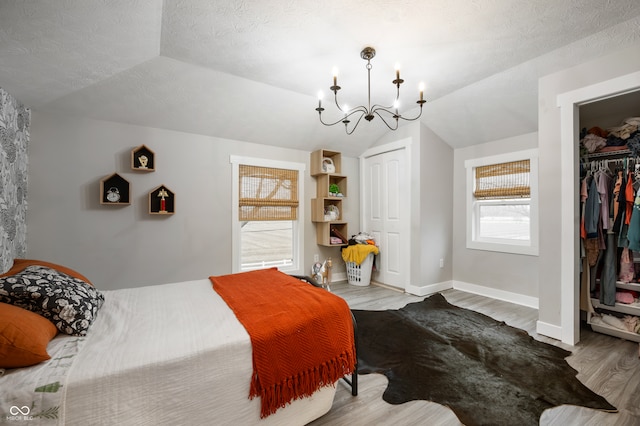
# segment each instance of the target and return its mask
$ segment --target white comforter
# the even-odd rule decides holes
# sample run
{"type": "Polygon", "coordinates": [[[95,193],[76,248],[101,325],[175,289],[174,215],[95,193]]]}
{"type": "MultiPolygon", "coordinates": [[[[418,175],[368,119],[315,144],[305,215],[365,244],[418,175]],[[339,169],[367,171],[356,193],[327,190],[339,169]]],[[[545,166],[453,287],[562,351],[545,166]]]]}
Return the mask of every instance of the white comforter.
{"type": "Polygon", "coordinates": [[[212,288],[210,279],[105,292],[105,301],[71,369],[67,382],[66,401],[61,412],[62,423],[69,425],[245,425],[249,424],[272,425],[305,424],[327,412],[331,407],[335,388],[324,388],[310,398],[299,400],[265,419],[260,419],[260,400],[248,400],[250,378],[252,373],[252,351],[248,334],[227,305],[212,288]]]}

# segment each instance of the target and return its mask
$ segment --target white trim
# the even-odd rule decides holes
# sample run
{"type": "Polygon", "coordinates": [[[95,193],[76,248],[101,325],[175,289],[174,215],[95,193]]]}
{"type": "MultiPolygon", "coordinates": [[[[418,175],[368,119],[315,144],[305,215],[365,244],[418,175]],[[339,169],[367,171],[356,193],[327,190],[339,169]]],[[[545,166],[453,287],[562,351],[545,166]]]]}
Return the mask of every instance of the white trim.
{"type": "Polygon", "coordinates": [[[383,145],[377,146],[370,148],[363,153],[359,157],[361,162],[366,158],[384,153],[393,151],[401,149],[406,149],[410,147],[412,143],[412,138],[405,138],[400,140],[388,143],[383,145]]]}
{"type": "Polygon", "coordinates": [[[304,187],[304,172],[306,169],[306,164],[302,163],[232,155],[230,155],[229,159],[232,166],[232,206],[231,224],[232,230],[232,273],[242,272],[240,262],[241,257],[240,236],[240,223],[238,219],[238,201],[239,187],[239,164],[294,170],[299,170],[298,185],[298,199],[301,200],[298,205],[298,219],[293,222],[293,233],[298,236],[293,242],[293,266],[280,268],[281,271],[294,274],[303,274],[303,262],[302,255],[304,244],[304,208],[305,204],[304,187]]]}
{"type": "Polygon", "coordinates": [[[539,211],[538,204],[539,200],[538,183],[538,148],[466,160],[464,164],[466,169],[466,248],[471,249],[537,256],[539,255],[539,211]],[[476,225],[474,221],[475,206],[476,202],[473,196],[474,178],[474,167],[529,159],[530,163],[530,238],[528,242],[515,241],[508,242],[479,241],[474,238],[476,225]]]}
{"type": "Polygon", "coordinates": [[[230,155],[230,164],[242,164],[246,165],[267,167],[293,170],[297,170],[300,172],[304,172],[306,169],[306,164],[304,163],[276,160],[266,159],[251,157],[232,155],[230,155]]]}
{"type": "Polygon", "coordinates": [[[562,340],[562,328],[558,326],[539,321],[536,321],[536,333],[542,335],[553,338],[558,340],[562,340]]]}
{"type": "Polygon", "coordinates": [[[333,283],[342,282],[347,282],[348,280],[346,272],[342,272],[334,273],[332,271],[332,281],[333,283]]]}
{"type": "Polygon", "coordinates": [[[557,105],[560,109],[561,139],[560,143],[561,167],[561,225],[560,268],[561,298],[560,303],[561,341],[574,346],[579,340],[579,268],[577,226],[579,218],[578,203],[578,141],[579,113],[578,106],[611,97],[640,90],[640,71],[557,95],[557,105]]]}
{"type": "Polygon", "coordinates": [[[538,157],[538,148],[533,148],[531,149],[517,151],[490,156],[465,160],[465,168],[470,168],[487,165],[510,162],[530,158],[538,157]]]}
{"type": "Polygon", "coordinates": [[[557,95],[557,106],[562,107],[574,104],[578,104],[582,105],[610,98],[640,90],[640,71],[639,71],[584,87],[557,95]]]}
{"type": "Polygon", "coordinates": [[[529,296],[478,285],[454,280],[453,285],[454,289],[487,297],[529,307],[537,310],[539,306],[539,299],[535,297],[529,296]]]}
{"type": "Polygon", "coordinates": [[[424,296],[451,289],[453,288],[453,281],[447,281],[438,283],[422,286],[416,286],[408,284],[405,289],[406,292],[417,296],[424,296]]]}

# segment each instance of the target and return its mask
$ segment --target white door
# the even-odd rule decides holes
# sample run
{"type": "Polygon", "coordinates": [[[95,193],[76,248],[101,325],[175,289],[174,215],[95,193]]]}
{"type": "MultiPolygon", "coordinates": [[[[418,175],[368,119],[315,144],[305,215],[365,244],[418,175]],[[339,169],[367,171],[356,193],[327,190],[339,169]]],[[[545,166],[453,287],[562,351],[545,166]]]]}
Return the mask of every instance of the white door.
{"type": "Polygon", "coordinates": [[[410,261],[408,228],[409,220],[409,206],[408,202],[409,178],[405,165],[406,148],[390,151],[364,158],[363,167],[363,230],[371,233],[379,244],[380,252],[376,266],[378,271],[372,278],[377,282],[399,288],[404,290],[408,282],[410,261]]]}

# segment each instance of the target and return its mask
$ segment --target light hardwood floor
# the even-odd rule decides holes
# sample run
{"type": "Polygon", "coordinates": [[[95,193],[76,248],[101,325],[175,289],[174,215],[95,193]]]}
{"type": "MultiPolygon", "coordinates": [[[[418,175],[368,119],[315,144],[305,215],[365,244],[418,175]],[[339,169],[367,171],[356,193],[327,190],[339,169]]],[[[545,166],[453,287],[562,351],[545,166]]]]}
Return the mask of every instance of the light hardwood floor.
{"type": "MultiPolygon", "coordinates": [[[[638,356],[638,344],[595,332],[583,327],[581,331],[581,341],[573,347],[535,333],[538,310],[456,290],[447,290],[442,293],[450,303],[485,314],[511,325],[525,330],[536,339],[562,347],[572,352],[566,361],[578,371],[578,379],[591,389],[604,397],[620,411],[614,414],[573,406],[561,406],[545,411],[540,420],[540,425],[598,425],[640,425],[640,360],[638,356]]],[[[414,401],[400,405],[391,405],[381,399],[388,380],[380,374],[359,375],[359,395],[353,398],[347,385],[340,381],[331,411],[309,424],[313,426],[328,425],[396,425],[461,425],[452,411],[441,405],[426,401],[414,401]]],[[[425,299],[375,285],[364,287],[353,286],[345,282],[332,284],[331,291],[344,298],[353,309],[383,310],[400,308],[408,303],[425,299]]]]}

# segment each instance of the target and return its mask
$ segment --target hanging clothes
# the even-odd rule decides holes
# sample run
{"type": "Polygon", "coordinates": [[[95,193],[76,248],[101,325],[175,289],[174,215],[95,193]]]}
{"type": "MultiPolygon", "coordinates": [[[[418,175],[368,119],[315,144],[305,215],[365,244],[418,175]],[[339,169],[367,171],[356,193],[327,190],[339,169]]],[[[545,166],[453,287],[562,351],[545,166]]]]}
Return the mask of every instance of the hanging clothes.
{"type": "Polygon", "coordinates": [[[631,219],[629,224],[629,228],[627,234],[627,238],[629,242],[629,248],[634,251],[640,251],[640,191],[637,191],[636,196],[633,203],[631,219]]]}
{"type": "Polygon", "coordinates": [[[618,171],[617,177],[615,183],[613,191],[613,216],[614,220],[613,233],[619,233],[622,222],[621,215],[621,206],[623,209],[626,205],[623,199],[624,197],[624,191],[621,190],[626,184],[624,177],[623,171],[618,171]]]}
{"type": "Polygon", "coordinates": [[[595,178],[591,176],[588,186],[588,195],[585,204],[585,228],[588,239],[597,238],[598,236],[598,227],[600,220],[601,202],[595,178]]]}
{"type": "Polygon", "coordinates": [[[612,179],[610,175],[603,170],[600,170],[596,176],[597,180],[597,188],[601,203],[601,212],[600,210],[601,225],[603,230],[608,230],[610,223],[610,198],[609,196],[611,192],[612,179]]]}

